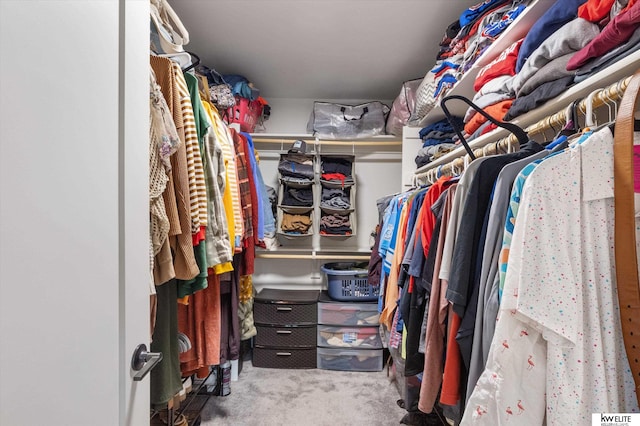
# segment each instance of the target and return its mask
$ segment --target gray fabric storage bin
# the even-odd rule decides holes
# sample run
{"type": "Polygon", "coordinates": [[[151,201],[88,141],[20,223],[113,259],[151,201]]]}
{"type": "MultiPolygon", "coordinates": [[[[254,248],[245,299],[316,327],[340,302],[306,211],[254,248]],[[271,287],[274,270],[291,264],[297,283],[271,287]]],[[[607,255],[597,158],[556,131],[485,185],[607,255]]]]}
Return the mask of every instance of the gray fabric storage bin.
{"type": "Polygon", "coordinates": [[[314,106],[307,125],[307,132],[326,139],[335,139],[344,138],[349,139],[362,138],[385,134],[386,120],[390,110],[388,106],[378,101],[373,101],[359,105],[348,105],[325,102],[314,102],[314,106]]]}

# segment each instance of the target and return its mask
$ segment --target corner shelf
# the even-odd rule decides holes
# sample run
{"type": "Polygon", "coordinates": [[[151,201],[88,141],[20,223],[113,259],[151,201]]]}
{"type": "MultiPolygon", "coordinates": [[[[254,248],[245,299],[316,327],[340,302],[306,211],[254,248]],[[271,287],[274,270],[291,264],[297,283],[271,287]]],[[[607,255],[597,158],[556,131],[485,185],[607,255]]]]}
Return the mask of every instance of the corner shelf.
{"type": "MultiPolygon", "coordinates": [[[[567,90],[555,98],[549,100],[543,105],[516,118],[510,122],[525,129],[542,119],[565,108],[576,99],[585,98],[593,91],[614,84],[628,76],[633,75],[640,67],[640,51],[636,51],[620,60],[616,63],[604,69],[585,80],[572,86],[567,90]]],[[[453,151],[422,167],[415,170],[414,175],[419,174],[447,163],[466,154],[464,147],[460,146],[453,151]]],[[[478,149],[509,135],[508,131],[498,128],[469,142],[471,149],[478,149]]]]}
{"type": "MultiPolygon", "coordinates": [[[[555,2],[552,0],[533,0],[525,9],[483,53],[476,61],[469,70],[462,75],[459,80],[446,95],[460,95],[472,99],[475,93],[473,86],[477,75],[480,69],[495,59],[512,44],[525,36],[532,26],[546,11],[555,2]]],[[[417,125],[417,127],[424,127],[432,123],[446,118],[439,101],[434,107],[417,125]]],[[[448,108],[453,115],[464,116],[468,107],[465,103],[461,102],[449,103],[448,108]]]]}

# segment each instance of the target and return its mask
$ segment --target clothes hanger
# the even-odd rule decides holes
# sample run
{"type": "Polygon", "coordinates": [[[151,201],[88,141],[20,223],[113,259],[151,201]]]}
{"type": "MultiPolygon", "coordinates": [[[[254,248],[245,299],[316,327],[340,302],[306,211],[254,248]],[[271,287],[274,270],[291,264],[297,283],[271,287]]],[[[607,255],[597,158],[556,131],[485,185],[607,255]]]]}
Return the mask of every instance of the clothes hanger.
{"type": "MultiPolygon", "coordinates": [[[[589,95],[590,97],[600,95],[600,98],[606,106],[608,110],[608,121],[598,125],[597,121],[594,126],[589,129],[593,132],[600,130],[608,126],[613,133],[615,125],[617,113],[617,102],[611,98],[608,91],[599,90],[594,92],[597,95],[591,94],[589,95]]],[[[593,98],[588,99],[587,106],[593,110],[593,98]]]]}
{"type": "Polygon", "coordinates": [[[462,100],[475,110],[497,126],[505,129],[514,134],[517,138],[520,145],[526,144],[529,140],[527,133],[520,127],[514,124],[498,120],[492,117],[481,108],[479,107],[467,98],[459,95],[451,95],[443,98],[440,104],[449,122],[454,129],[469,156],[471,160],[475,160],[476,158],[471,148],[453,119],[453,117],[446,106],[446,102],[455,99],[462,100]]]}
{"type": "Polygon", "coordinates": [[[574,100],[571,104],[568,105],[565,111],[565,125],[556,136],[556,139],[561,136],[566,136],[568,137],[580,131],[578,120],[577,109],[578,101],[574,100]]]}
{"type": "Polygon", "coordinates": [[[192,52],[188,51],[187,52],[192,58],[191,64],[185,68],[183,68],[183,72],[185,72],[189,71],[199,65],[201,61],[199,56],[192,52]]]}
{"type": "Polygon", "coordinates": [[[544,119],[544,121],[545,121],[543,126],[542,133],[544,144],[551,142],[555,136],[556,131],[555,130],[551,122],[551,117],[549,116],[544,119]],[[551,130],[551,138],[548,138],[546,131],[551,130]]]}
{"type": "Polygon", "coordinates": [[[597,126],[597,122],[594,117],[593,108],[593,100],[596,95],[602,90],[600,89],[595,90],[588,95],[586,99],[585,114],[585,126],[582,132],[590,131],[594,130],[592,129],[597,126]]]}

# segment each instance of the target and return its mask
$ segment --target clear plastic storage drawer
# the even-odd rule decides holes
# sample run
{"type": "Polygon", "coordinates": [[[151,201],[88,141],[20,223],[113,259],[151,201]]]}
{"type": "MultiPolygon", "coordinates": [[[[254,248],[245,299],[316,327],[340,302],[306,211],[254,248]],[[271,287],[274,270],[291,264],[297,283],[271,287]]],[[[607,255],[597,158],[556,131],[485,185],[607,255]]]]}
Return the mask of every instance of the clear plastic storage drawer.
{"type": "Polygon", "coordinates": [[[378,349],[383,347],[378,326],[364,327],[348,327],[334,326],[318,325],[318,338],[317,343],[319,347],[352,348],[359,348],[378,349]]]}
{"type": "Polygon", "coordinates": [[[356,326],[377,325],[379,321],[378,307],[376,303],[326,303],[318,302],[318,323],[330,325],[352,325],[356,326]]]}
{"type": "Polygon", "coordinates": [[[317,348],[317,368],[328,370],[353,371],[381,371],[383,367],[383,349],[360,349],[362,350],[351,349],[317,348]]]}

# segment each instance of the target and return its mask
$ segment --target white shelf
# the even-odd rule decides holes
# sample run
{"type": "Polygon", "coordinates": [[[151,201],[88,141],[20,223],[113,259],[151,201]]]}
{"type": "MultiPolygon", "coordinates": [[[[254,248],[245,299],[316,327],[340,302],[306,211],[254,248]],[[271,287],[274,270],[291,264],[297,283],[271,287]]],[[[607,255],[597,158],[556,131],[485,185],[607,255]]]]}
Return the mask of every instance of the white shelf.
{"type": "MultiPolygon", "coordinates": [[[[460,95],[466,97],[471,100],[475,94],[473,87],[476,77],[480,69],[492,61],[516,41],[524,37],[533,25],[555,1],[553,0],[533,0],[525,9],[505,30],[484,52],[476,61],[472,67],[467,71],[446,95],[460,95]]],[[[446,117],[439,103],[418,123],[418,127],[424,127],[446,117]]],[[[461,101],[452,101],[448,103],[448,109],[453,115],[464,116],[468,108],[467,104],[461,101]]]]}
{"type": "Polygon", "coordinates": [[[381,151],[388,152],[399,152],[402,148],[402,138],[391,135],[383,135],[360,139],[317,139],[313,136],[309,134],[285,134],[263,133],[254,133],[250,136],[253,140],[256,149],[264,149],[287,150],[293,142],[299,139],[307,142],[307,151],[314,151],[314,147],[319,153],[325,146],[335,150],[335,147],[342,147],[342,150],[348,149],[355,153],[356,148],[360,151],[373,152],[381,151]]]}
{"type": "Polygon", "coordinates": [[[292,259],[325,260],[368,260],[372,252],[368,251],[352,250],[354,251],[344,250],[323,250],[301,249],[280,249],[276,250],[256,250],[256,258],[263,259],[279,259],[283,260],[292,259]]]}
{"type": "MultiPolygon", "coordinates": [[[[545,104],[518,117],[510,122],[525,129],[546,117],[562,110],[575,100],[586,98],[592,91],[614,84],[628,76],[633,75],[640,67],[640,51],[636,51],[609,67],[604,69],[585,80],[571,87],[566,91],[555,98],[548,100],[545,104]]],[[[466,154],[464,147],[460,146],[453,151],[416,170],[413,174],[419,174],[447,163],[466,154]]],[[[499,128],[489,133],[481,136],[468,143],[472,149],[478,149],[509,135],[509,131],[499,128]]]]}
{"type": "Polygon", "coordinates": [[[402,140],[400,138],[393,135],[381,135],[358,139],[322,139],[310,134],[290,134],[284,133],[280,134],[276,133],[252,133],[251,135],[252,139],[256,139],[260,142],[269,143],[291,142],[297,140],[303,140],[311,144],[313,143],[326,144],[341,143],[350,145],[354,144],[377,143],[375,144],[394,143],[402,140]]]}

